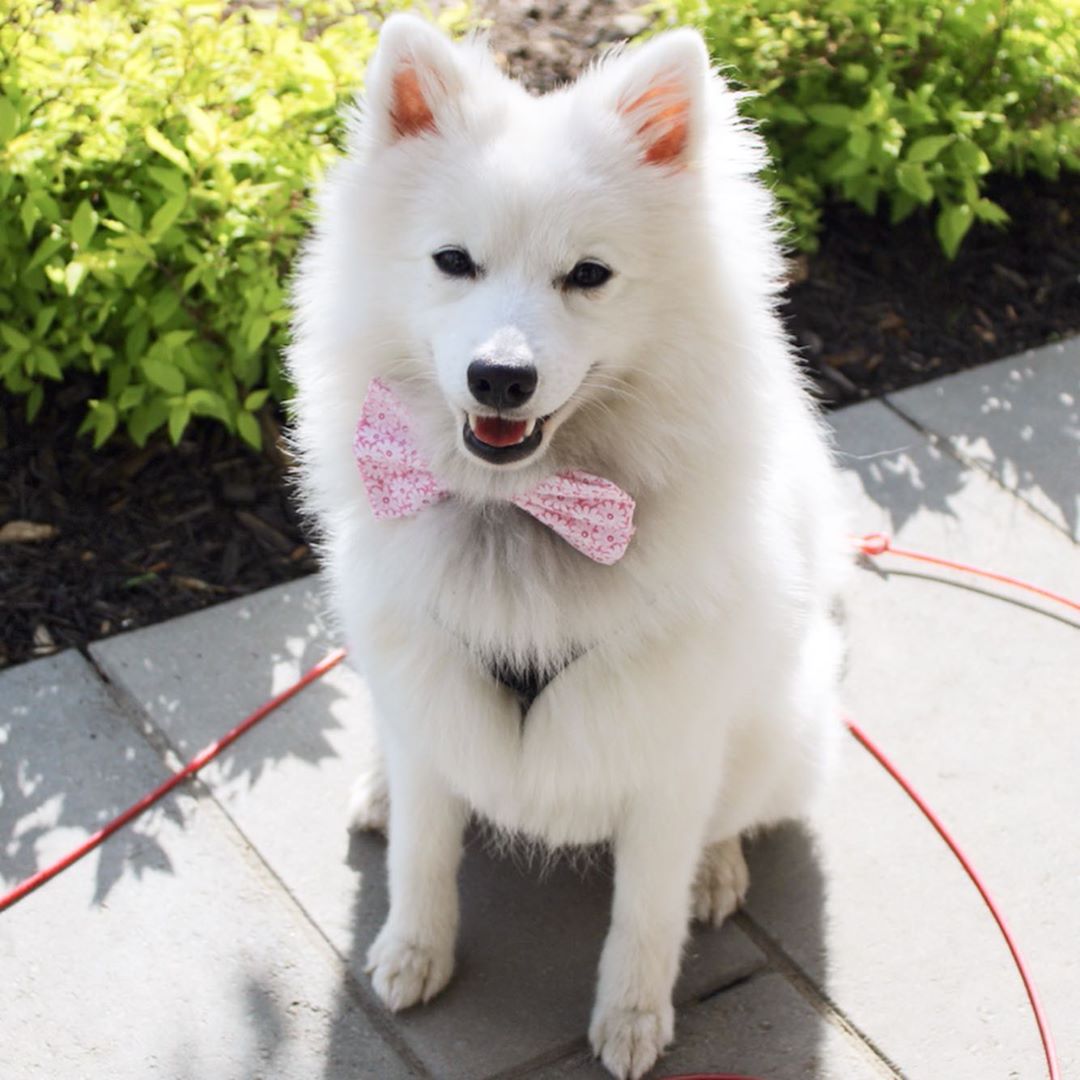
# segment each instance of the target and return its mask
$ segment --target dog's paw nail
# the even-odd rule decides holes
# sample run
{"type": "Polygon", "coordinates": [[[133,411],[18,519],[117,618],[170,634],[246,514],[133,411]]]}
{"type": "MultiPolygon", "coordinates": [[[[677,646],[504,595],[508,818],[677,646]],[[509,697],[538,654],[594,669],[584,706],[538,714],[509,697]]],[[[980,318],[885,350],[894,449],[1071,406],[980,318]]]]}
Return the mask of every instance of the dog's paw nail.
{"type": "Polygon", "coordinates": [[[693,884],[692,909],[695,920],[701,923],[718,926],[743,902],[749,886],[749,873],[738,840],[723,842],[711,845],[705,849],[693,884]]]}
{"type": "Polygon", "coordinates": [[[385,937],[381,933],[369,950],[365,969],[371,976],[374,989],[382,1001],[394,1012],[401,1011],[421,1002],[426,1002],[436,995],[450,979],[453,969],[453,950],[442,950],[410,942],[397,937],[385,937]]]}
{"type": "Polygon", "coordinates": [[[637,1080],[651,1068],[673,1035],[674,1015],[673,1008],[669,1005],[657,1011],[624,1007],[619,1007],[604,1011],[594,1021],[590,1030],[590,1039],[594,1052],[612,1074],[622,1080],[637,1080]]]}
{"type": "Polygon", "coordinates": [[[373,831],[386,832],[389,815],[389,797],[384,775],[380,774],[362,775],[354,784],[351,790],[348,811],[348,826],[350,831],[373,831]]]}

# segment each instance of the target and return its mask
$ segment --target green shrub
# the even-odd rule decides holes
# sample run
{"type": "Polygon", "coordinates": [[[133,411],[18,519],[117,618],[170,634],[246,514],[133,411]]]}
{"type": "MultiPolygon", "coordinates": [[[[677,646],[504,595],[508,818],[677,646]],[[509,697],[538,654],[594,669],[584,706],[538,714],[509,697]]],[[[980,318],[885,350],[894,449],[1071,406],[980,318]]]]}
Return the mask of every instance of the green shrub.
{"type": "Polygon", "coordinates": [[[31,417],[41,405],[45,381],[93,372],[99,387],[83,425],[98,446],[120,428],[139,444],[164,425],[177,442],[192,416],[212,416],[256,446],[261,439],[255,411],[286,391],[276,359],[283,344],[287,317],[284,290],[287,268],[305,226],[305,188],[333,156],[338,107],[355,91],[378,26],[352,3],[306,3],[298,11],[237,9],[221,0],[111,0],[65,5],[8,0],[0,28],[0,377],[6,391],[25,395],[31,417]]]}
{"type": "MultiPolygon", "coordinates": [[[[97,446],[123,430],[139,445],[163,426],[177,442],[192,417],[210,416],[258,446],[257,410],[288,393],[277,360],[286,335],[285,279],[305,223],[306,188],[335,154],[339,106],[353,94],[374,43],[379,17],[407,0],[307,0],[293,8],[252,9],[227,0],[107,0],[69,4],[6,0],[0,11],[0,385],[37,412],[47,383],[82,373],[97,382],[84,425],[97,446]]],[[[1080,0],[956,0],[948,7],[906,0],[665,0],[672,18],[701,27],[718,59],[755,93],[746,110],[761,121],[779,162],[776,182],[803,247],[812,246],[823,200],[832,191],[870,211],[886,198],[897,221],[921,205],[935,205],[942,247],[953,255],[973,220],[1003,222],[1005,213],[982,194],[990,170],[1080,168],[1080,0]]],[[[461,24],[457,8],[442,21],[461,24]]]]}
{"type": "Polygon", "coordinates": [[[698,26],[706,36],[715,59],[754,94],[745,111],[761,122],[777,162],[776,187],[792,221],[797,244],[812,250],[824,197],[833,193],[872,214],[884,198],[896,223],[922,205],[936,209],[936,232],[944,252],[952,258],[974,220],[1003,225],[1008,215],[984,195],[985,176],[995,170],[1018,172],[1034,169],[1053,179],[1062,167],[1080,170],[1080,0],[672,0],[665,8],[676,21],[698,26]]]}

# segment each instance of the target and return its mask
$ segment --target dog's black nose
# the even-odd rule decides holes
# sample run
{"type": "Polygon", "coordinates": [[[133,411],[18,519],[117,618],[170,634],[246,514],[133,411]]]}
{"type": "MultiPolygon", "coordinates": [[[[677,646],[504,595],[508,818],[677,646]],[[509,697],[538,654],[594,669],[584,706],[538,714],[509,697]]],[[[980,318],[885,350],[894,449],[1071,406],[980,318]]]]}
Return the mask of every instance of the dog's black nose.
{"type": "Polygon", "coordinates": [[[473,361],[468,367],[467,378],[470,391],[478,402],[496,409],[509,409],[522,406],[534,393],[538,380],[537,369],[531,364],[505,364],[481,358],[473,361]]]}

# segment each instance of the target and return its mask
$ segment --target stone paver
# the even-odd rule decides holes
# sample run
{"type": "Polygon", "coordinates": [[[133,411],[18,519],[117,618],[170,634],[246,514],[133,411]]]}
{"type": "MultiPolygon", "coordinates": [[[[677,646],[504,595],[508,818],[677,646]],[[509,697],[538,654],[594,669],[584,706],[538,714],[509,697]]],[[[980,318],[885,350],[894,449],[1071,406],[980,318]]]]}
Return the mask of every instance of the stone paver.
{"type": "MultiPolygon", "coordinates": [[[[896,1075],[818,1012],[782,976],[766,973],[680,1014],[675,1043],[653,1075],[671,1076],[707,1070],[778,1080],[783,1077],[795,1080],[888,1080],[896,1075]]],[[[611,1076],[583,1050],[556,1063],[515,1074],[523,1080],[608,1080],[611,1076]]]]}
{"type": "MultiPolygon", "coordinates": [[[[975,592],[908,575],[920,569],[895,559],[880,563],[898,572],[859,572],[852,583],[848,605],[851,660],[844,698],[853,715],[906,770],[961,839],[1000,897],[1038,976],[1067,1061],[1077,1060],[1075,960],[1060,942],[1080,929],[1080,884],[1076,872],[1075,784],[1080,752],[1072,730],[1076,713],[1077,631],[1062,622],[975,592]]],[[[996,929],[958,866],[901,792],[853,740],[846,740],[838,772],[808,835],[794,827],[764,837],[753,849],[749,913],[907,1076],[1038,1076],[1040,1052],[1024,995],[996,929]],[[818,896],[802,906],[789,900],[794,889],[818,896]]],[[[860,529],[898,528],[898,542],[1008,570],[1075,592],[1079,557],[1068,539],[982,473],[930,448],[911,426],[876,402],[834,416],[860,529]]]]}
{"type": "MultiPolygon", "coordinates": [[[[372,998],[361,959],[386,909],[383,840],[344,832],[348,788],[371,731],[371,702],[361,678],[342,666],[264,722],[203,774],[212,797],[180,796],[0,919],[4,1074],[20,1077],[398,1077],[415,1068],[440,1078],[600,1078],[583,1042],[610,896],[607,860],[542,870],[488,850],[475,833],[462,871],[463,921],[457,978],[433,1005],[391,1019],[372,998]]],[[[836,774],[811,821],[766,833],[749,847],[753,881],[746,912],[721,932],[694,934],[680,987],[677,1044],[653,1076],[704,1070],[742,1071],[774,1080],[1042,1076],[1041,1053],[1021,987],[990,917],[940,841],[879,767],[846,736],[836,774]]],[[[1080,932],[1077,694],[1077,629],[1045,604],[997,600],[958,576],[888,559],[853,573],[848,608],[851,655],[845,702],[951,824],[999,896],[1035,971],[1058,1037],[1065,1075],[1080,1068],[1080,982],[1073,943],[1080,932]]],[[[0,673],[0,872],[9,883],[82,835],[163,775],[139,724],[185,759],[303,671],[333,646],[313,579],[92,646],[109,686],[75,653],[0,673]]],[[[1074,342],[833,414],[857,531],[888,530],[902,543],[1025,576],[1075,596],[1080,580],[1076,517],[1080,344],[1074,342]]]]}
{"type": "Polygon", "coordinates": [[[928,430],[945,437],[960,456],[990,471],[1010,490],[1015,491],[1041,513],[1080,541],[1080,337],[932,382],[889,397],[894,407],[928,430]]]}
{"type": "MultiPolygon", "coordinates": [[[[255,1078],[400,1078],[415,1075],[342,988],[344,973],[332,952],[267,873],[211,801],[183,794],[171,797],[99,850],[0,916],[2,1066],[4,1078],[141,1080],[154,1075],[173,1080],[251,1080],[255,1078]]],[[[164,768],[84,659],[72,651],[13,669],[0,679],[1,880],[8,886],[59,856],[165,776],[164,768]]]]}

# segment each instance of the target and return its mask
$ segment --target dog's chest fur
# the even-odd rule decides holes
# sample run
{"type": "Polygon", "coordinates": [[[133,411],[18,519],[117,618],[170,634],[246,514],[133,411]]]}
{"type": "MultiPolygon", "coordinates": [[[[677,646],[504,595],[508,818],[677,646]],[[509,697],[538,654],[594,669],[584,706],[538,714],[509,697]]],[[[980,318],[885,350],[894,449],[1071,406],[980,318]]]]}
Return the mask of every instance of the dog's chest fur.
{"type": "Polygon", "coordinates": [[[491,677],[515,694],[526,711],[548,683],[586,650],[609,637],[626,614],[627,594],[625,589],[614,599],[625,570],[620,566],[602,566],[591,561],[522,510],[508,504],[474,508],[451,498],[405,523],[392,554],[397,566],[406,547],[410,552],[405,564],[429,566],[431,574],[401,585],[413,592],[428,616],[464,648],[491,677]]]}

